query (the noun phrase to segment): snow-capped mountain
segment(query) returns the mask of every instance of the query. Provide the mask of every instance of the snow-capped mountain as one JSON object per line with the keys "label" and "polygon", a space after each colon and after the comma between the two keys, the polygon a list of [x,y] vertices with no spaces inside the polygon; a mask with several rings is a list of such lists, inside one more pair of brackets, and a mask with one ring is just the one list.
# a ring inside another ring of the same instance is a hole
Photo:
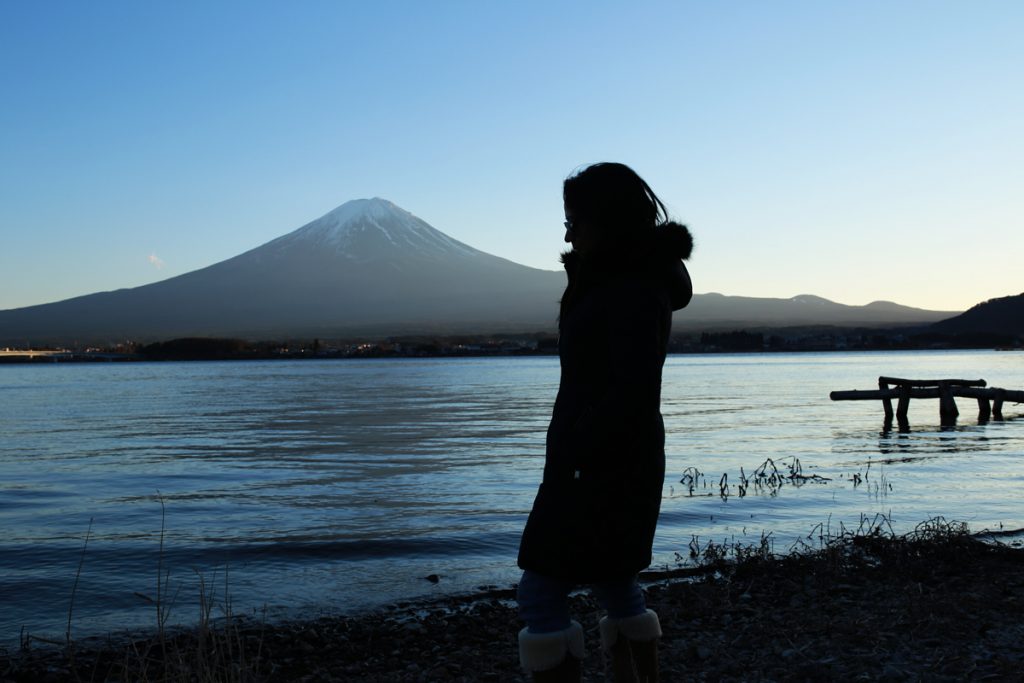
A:
{"label": "snow-capped mountain", "polygon": [[185,336],[229,336],[253,339],[333,337],[367,334],[494,332],[554,330],[558,303],[565,280],[564,273],[530,268],[477,250],[452,238],[384,198],[352,200],[296,230],[231,259],[160,282],[131,289],[93,294],[60,302],[0,312],[0,343],[21,344],[33,340],[66,343],[119,340],[153,341]]}

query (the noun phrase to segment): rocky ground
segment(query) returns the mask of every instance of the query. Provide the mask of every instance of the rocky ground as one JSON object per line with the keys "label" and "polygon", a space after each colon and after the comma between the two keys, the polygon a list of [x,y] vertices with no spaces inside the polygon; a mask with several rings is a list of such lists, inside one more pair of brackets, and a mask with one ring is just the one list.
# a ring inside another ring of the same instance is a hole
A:
{"label": "rocky ground", "polygon": [[[943,524],[932,523],[901,539],[875,532],[831,541],[819,551],[773,559],[764,548],[746,548],[738,561],[723,562],[721,548],[703,549],[703,568],[647,575],[648,604],[661,615],[664,632],[660,655],[665,681],[1024,681],[1024,550],[977,540]],[[0,655],[0,681],[112,680],[421,682],[430,681],[527,681],[516,661],[517,620],[510,590],[423,605],[405,605],[374,614],[271,625],[236,622],[176,635],[77,647],[71,653],[32,646]],[[584,681],[605,681],[597,631],[600,610],[588,595],[575,597],[575,612],[588,634],[588,654],[584,664]]]}

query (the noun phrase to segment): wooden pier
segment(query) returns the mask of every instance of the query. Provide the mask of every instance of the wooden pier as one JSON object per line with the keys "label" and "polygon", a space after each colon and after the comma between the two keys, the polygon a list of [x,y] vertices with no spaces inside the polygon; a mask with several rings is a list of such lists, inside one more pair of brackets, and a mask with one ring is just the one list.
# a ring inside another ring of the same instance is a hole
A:
{"label": "wooden pier", "polygon": [[882,400],[886,424],[891,424],[894,415],[892,399],[898,400],[895,416],[902,427],[908,424],[907,414],[911,398],[938,398],[940,403],[940,424],[945,425],[954,425],[959,414],[955,400],[956,397],[977,399],[979,411],[979,422],[991,419],[1002,420],[1002,408],[1005,401],[1024,403],[1024,391],[1010,390],[988,386],[985,380],[944,379],[940,380],[915,380],[881,376],[878,380],[878,390],[862,390],[834,391],[830,393],[831,400]]}

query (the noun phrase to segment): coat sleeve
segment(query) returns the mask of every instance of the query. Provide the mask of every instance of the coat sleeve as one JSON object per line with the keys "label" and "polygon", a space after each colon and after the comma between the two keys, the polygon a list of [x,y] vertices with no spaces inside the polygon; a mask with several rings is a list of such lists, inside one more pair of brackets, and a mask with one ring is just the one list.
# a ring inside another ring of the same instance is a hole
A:
{"label": "coat sleeve", "polygon": [[609,298],[605,314],[605,359],[603,392],[593,400],[573,427],[573,448],[576,461],[582,465],[597,458],[602,460],[628,458],[633,443],[649,437],[660,421],[660,385],[668,330],[664,328],[671,310],[664,294],[646,287],[628,287]]}

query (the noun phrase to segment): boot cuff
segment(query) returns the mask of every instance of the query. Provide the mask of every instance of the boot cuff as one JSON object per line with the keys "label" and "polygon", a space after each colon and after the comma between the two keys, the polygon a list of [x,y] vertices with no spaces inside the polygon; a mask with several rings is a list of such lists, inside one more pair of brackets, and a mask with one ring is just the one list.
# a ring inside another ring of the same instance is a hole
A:
{"label": "boot cuff", "polygon": [[605,649],[612,649],[620,633],[629,640],[639,642],[649,642],[661,637],[662,633],[658,616],[654,611],[647,609],[644,613],[623,619],[613,619],[605,617],[600,620],[600,629],[602,645]]}
{"label": "boot cuff", "polygon": [[525,628],[519,632],[519,652],[521,665],[526,670],[532,672],[544,671],[557,667],[569,654],[578,659],[583,659],[584,655],[583,629],[579,623],[572,621],[569,629],[548,633],[531,633]]}

